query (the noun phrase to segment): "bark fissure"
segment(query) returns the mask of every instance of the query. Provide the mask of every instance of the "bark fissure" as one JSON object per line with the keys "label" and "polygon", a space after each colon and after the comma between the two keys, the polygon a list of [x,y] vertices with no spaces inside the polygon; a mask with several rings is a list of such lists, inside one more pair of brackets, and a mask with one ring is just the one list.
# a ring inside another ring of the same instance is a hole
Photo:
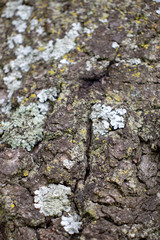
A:
{"label": "bark fissure", "polygon": [[91,168],[90,163],[90,153],[92,141],[92,123],[91,119],[88,119],[88,124],[87,139],[88,137],[87,142],[86,157],[86,170],[84,178],[84,183],[85,183],[90,175]]}

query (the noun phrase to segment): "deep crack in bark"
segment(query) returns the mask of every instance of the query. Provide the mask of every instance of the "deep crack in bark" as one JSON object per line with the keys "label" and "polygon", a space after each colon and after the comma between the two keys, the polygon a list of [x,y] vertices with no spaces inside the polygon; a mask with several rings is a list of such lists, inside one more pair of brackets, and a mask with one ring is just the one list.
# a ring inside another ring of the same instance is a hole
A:
{"label": "deep crack in bark", "polygon": [[88,118],[88,124],[87,137],[87,141],[86,156],[86,172],[84,178],[84,183],[85,183],[90,174],[90,169],[91,171],[90,166],[90,151],[92,139],[92,122],[90,118]]}
{"label": "deep crack in bark", "polygon": [[111,66],[115,64],[116,60],[115,62],[115,58],[114,60],[110,61],[105,74],[106,77],[109,77],[109,73]]}

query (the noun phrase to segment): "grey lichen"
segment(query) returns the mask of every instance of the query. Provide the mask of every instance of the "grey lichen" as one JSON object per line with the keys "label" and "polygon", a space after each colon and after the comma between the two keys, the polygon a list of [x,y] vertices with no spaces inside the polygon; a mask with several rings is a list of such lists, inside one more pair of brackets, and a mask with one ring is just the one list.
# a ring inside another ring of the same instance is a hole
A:
{"label": "grey lichen", "polygon": [[112,109],[110,106],[105,106],[104,104],[98,103],[92,107],[91,117],[90,115],[90,117],[93,123],[93,130],[94,134],[98,134],[105,135],[107,132],[108,134],[109,128],[110,128],[114,130],[122,128],[124,128],[125,124],[124,123],[124,119],[123,115],[125,115],[127,111],[125,110],[127,109],[120,108],[113,110]]}
{"label": "grey lichen", "polygon": [[47,186],[49,187],[43,186],[39,188],[40,189],[35,191],[34,204],[35,208],[40,209],[41,214],[42,213],[46,216],[53,216],[58,217],[56,216],[61,216],[63,211],[68,212],[70,209],[68,196],[71,195],[71,191],[70,187],[66,187],[66,186],[60,184],[58,185],[55,184],[51,184]]}
{"label": "grey lichen", "polygon": [[29,104],[31,105],[25,106],[21,105],[11,117],[9,122],[2,122],[3,131],[4,131],[3,137],[3,141],[6,142],[11,145],[12,148],[15,149],[19,147],[26,148],[29,152],[34,147],[37,142],[42,140],[43,138],[43,128],[42,128],[44,117],[40,112],[39,108],[38,108],[37,104],[33,103]]}

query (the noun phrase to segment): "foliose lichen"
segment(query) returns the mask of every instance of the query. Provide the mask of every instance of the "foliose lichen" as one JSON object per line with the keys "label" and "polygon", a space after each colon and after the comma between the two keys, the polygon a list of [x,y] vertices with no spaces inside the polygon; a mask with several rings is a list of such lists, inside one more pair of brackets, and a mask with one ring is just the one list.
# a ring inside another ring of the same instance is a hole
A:
{"label": "foliose lichen", "polygon": [[40,212],[44,214],[46,216],[54,216],[56,217],[61,216],[63,211],[67,212],[70,211],[70,208],[68,196],[71,195],[71,191],[70,187],[66,187],[66,186],[59,184],[60,185],[52,184],[51,184],[47,186],[49,187],[43,186],[39,188],[40,189],[35,191],[34,204],[35,208],[40,209]]}
{"label": "foliose lichen", "polygon": [[40,112],[40,111],[37,104],[33,103],[31,103],[31,104],[27,106],[21,105],[13,114],[8,122],[2,122],[2,127],[4,132],[3,137],[3,141],[6,142],[11,145],[12,148],[15,149],[19,147],[26,148],[29,152],[35,145],[35,144],[43,139],[43,128],[42,128],[44,117]]}
{"label": "foliose lichen", "polygon": [[79,217],[76,213],[73,215],[69,214],[69,216],[68,217],[62,216],[61,226],[62,225],[64,227],[65,231],[72,235],[72,234],[77,233],[79,233],[79,230],[82,224],[82,222],[79,222]]}
{"label": "foliose lichen", "polygon": [[110,128],[114,130],[122,128],[124,128],[125,124],[124,123],[124,119],[123,115],[125,115],[127,111],[125,110],[127,109],[119,108],[118,108],[114,110],[109,106],[99,103],[93,105],[91,114],[90,118],[91,118],[93,125],[92,123],[93,129],[93,133],[95,134],[100,133],[98,134],[104,135],[109,132],[109,130]]}

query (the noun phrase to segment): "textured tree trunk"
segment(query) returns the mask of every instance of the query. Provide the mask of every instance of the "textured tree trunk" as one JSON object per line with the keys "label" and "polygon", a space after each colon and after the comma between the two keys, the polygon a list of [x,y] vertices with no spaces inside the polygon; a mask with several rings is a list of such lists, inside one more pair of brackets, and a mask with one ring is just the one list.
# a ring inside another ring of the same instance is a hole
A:
{"label": "textured tree trunk", "polygon": [[160,128],[160,80],[160,1],[142,0],[44,0],[17,0],[13,1],[1,0],[0,7],[0,110],[0,240],[133,240],[160,240],[160,142],[159,138]]}

